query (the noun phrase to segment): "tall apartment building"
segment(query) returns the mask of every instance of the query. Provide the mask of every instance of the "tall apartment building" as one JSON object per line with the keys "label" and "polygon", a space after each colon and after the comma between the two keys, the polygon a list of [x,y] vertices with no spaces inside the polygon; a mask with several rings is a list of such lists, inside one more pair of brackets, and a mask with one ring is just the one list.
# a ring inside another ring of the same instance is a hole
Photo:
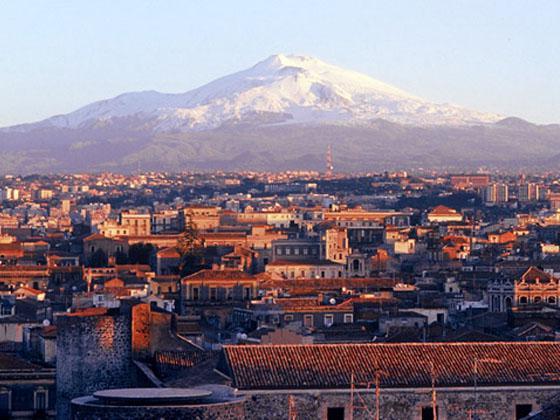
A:
{"label": "tall apartment building", "polygon": [[504,203],[508,202],[509,198],[509,189],[507,184],[498,183],[494,183],[487,186],[484,191],[484,201],[488,204],[495,204]]}
{"label": "tall apartment building", "polygon": [[560,208],[560,193],[556,192],[552,192],[548,194],[548,200],[550,204],[550,208],[553,210],[559,210]]}
{"label": "tall apartment building", "polygon": [[530,183],[524,183],[519,186],[519,191],[518,198],[520,202],[527,202],[536,201],[540,200],[541,196],[541,188],[538,184]]}
{"label": "tall apartment building", "polygon": [[4,189],[0,190],[0,201],[16,201],[20,199],[20,191],[17,189],[9,187],[5,187]]}

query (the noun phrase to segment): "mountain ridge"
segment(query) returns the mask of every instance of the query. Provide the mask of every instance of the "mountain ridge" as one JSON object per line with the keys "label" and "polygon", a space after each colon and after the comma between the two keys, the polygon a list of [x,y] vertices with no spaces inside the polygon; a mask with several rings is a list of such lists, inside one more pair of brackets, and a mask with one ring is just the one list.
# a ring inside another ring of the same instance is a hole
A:
{"label": "mountain ridge", "polygon": [[462,170],[486,165],[498,168],[537,167],[558,164],[549,158],[560,148],[560,124],[538,125],[517,118],[466,110],[454,105],[434,104],[362,74],[331,65],[309,56],[274,55],[249,68],[215,80],[196,89],[176,94],[145,91],[128,93],[87,105],[71,113],[52,117],[43,121],[0,129],[0,173],[29,173],[95,171],[131,172],[138,169],[178,171],[187,169],[264,170],[323,169],[326,148],[332,146],[335,168],[344,171],[429,168]]}
{"label": "mountain ridge", "polygon": [[54,116],[39,122],[17,126],[12,129],[23,130],[50,126],[73,128],[120,118],[140,115],[145,118],[154,120],[153,129],[158,132],[171,130],[192,131],[216,128],[228,121],[245,120],[255,115],[263,114],[284,116],[283,123],[319,122],[340,123],[361,123],[380,118],[395,122],[413,125],[451,125],[489,123],[499,120],[499,115],[472,111],[450,104],[438,104],[424,100],[395,87],[354,71],[341,68],[309,56],[277,54],[273,55],[249,68],[214,80],[202,86],[183,93],[163,93],[152,90],[126,93],[87,105],[67,114]]}

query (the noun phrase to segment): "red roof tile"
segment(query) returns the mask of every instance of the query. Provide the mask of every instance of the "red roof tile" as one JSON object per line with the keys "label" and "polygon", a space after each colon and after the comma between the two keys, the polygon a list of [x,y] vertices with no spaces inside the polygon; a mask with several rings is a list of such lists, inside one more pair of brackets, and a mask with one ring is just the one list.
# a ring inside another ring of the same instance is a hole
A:
{"label": "red roof tile", "polygon": [[559,281],[555,277],[548,273],[534,266],[530,266],[522,276],[522,281],[529,283],[536,283],[538,279],[539,283],[547,283],[552,282],[556,283]]}
{"label": "red roof tile", "polygon": [[436,367],[436,386],[473,386],[473,361],[478,358],[478,385],[517,385],[560,384],[560,380],[556,374],[560,369],[560,343],[550,342],[493,342],[489,343],[415,343],[288,345],[225,346],[220,369],[232,378],[234,386],[240,389],[291,389],[350,388],[350,374],[354,374],[356,383],[368,383],[375,379],[377,365],[381,372],[381,388],[418,387],[429,387],[431,379],[429,362],[433,361]]}
{"label": "red roof tile", "polygon": [[457,215],[458,213],[456,210],[442,205],[438,205],[429,213],[432,215]]}
{"label": "red roof tile", "polygon": [[220,270],[204,269],[197,272],[182,279],[183,282],[191,280],[245,280],[256,279],[256,277],[252,275],[237,269],[226,269]]}

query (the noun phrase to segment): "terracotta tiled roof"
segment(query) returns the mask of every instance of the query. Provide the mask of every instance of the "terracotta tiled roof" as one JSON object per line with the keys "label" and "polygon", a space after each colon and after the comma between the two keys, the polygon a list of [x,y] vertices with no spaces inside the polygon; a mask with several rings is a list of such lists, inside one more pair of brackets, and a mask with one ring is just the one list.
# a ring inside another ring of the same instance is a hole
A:
{"label": "terracotta tiled roof", "polygon": [[560,380],[555,373],[560,371],[560,343],[550,342],[494,342],[490,343],[443,343],[353,344],[225,346],[219,369],[233,379],[233,386],[243,390],[256,389],[318,389],[349,388],[352,372],[356,383],[366,383],[374,380],[377,368],[381,370],[381,388],[418,387],[429,387],[431,379],[429,362],[433,361],[436,367],[436,386],[473,386],[473,360],[478,359],[478,385],[519,385],[560,384]]}
{"label": "terracotta tiled roof", "polygon": [[197,272],[182,279],[182,281],[195,280],[245,280],[254,279],[255,277],[247,273],[240,270],[234,269],[215,270],[209,269],[204,269]]}
{"label": "terracotta tiled roof", "polygon": [[277,266],[309,266],[307,265],[316,266],[337,266],[342,267],[345,265],[327,260],[312,259],[300,260],[279,260],[268,263],[267,265],[272,267]]}
{"label": "terracotta tiled roof", "polygon": [[106,239],[108,238],[99,233],[95,233],[90,235],[85,238],[84,237],[84,241],[90,241],[95,240]]}
{"label": "terracotta tiled roof", "polygon": [[297,289],[308,288],[318,290],[338,290],[344,287],[348,289],[358,288],[362,289],[366,288],[372,290],[386,289],[390,291],[398,282],[398,280],[387,278],[337,278],[333,279],[329,278],[303,278],[299,279],[284,279],[280,280],[274,279],[268,281],[261,284],[261,288],[270,288]]}
{"label": "terracotta tiled roof", "polygon": [[90,308],[79,310],[75,312],[70,313],[66,313],[62,316],[88,317],[91,316],[101,316],[106,315],[108,314],[108,310],[107,308],[99,307],[100,308],[95,307],[97,308]]}
{"label": "terracotta tiled roof", "polygon": [[345,312],[352,311],[353,308],[351,299],[342,302],[334,305],[322,304],[314,296],[309,298],[280,298],[275,301],[276,304],[282,308],[282,310],[289,312]]}
{"label": "terracotta tiled roof", "polygon": [[430,214],[435,215],[454,215],[458,214],[457,211],[451,208],[441,205],[439,205],[434,208],[430,213]]}
{"label": "terracotta tiled roof", "polygon": [[180,258],[180,254],[179,253],[175,247],[170,247],[161,250],[157,252],[157,256],[160,258]]}
{"label": "terracotta tiled roof", "polygon": [[44,293],[43,291],[35,289],[30,287],[24,286],[23,286],[16,290],[16,292],[25,292],[34,295],[40,295]]}
{"label": "terracotta tiled roof", "polygon": [[24,252],[22,248],[20,243],[15,242],[15,243],[4,244],[0,244],[0,254],[4,255],[5,256],[14,256],[19,257],[23,256]]}
{"label": "terracotta tiled roof", "polygon": [[527,270],[522,276],[522,281],[529,283],[536,283],[537,279],[538,279],[540,283],[558,282],[558,279],[554,278],[553,276],[534,266],[530,266]]}

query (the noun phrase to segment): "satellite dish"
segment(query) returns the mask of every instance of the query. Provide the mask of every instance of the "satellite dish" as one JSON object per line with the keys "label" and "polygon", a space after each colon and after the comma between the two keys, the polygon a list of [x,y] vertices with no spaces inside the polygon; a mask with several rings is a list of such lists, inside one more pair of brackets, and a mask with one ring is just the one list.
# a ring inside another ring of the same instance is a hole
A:
{"label": "satellite dish", "polygon": [[46,319],[42,321],[42,325],[46,327],[49,326],[50,326],[51,322],[47,319]]}

